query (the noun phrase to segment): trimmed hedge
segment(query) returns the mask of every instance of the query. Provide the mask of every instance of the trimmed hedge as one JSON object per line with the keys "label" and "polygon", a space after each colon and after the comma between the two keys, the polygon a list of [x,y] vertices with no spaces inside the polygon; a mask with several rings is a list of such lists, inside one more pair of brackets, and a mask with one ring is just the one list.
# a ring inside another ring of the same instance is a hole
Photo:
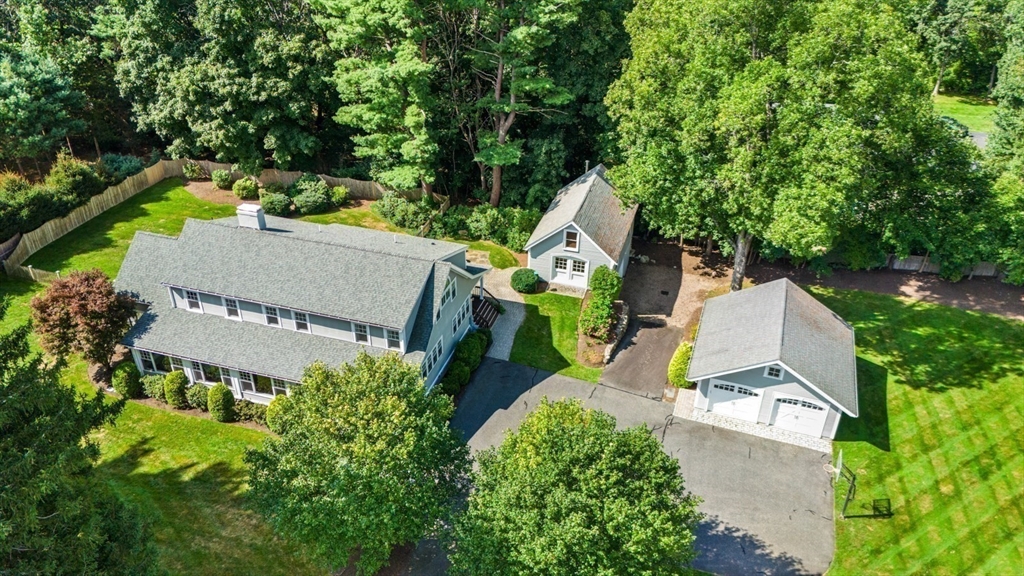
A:
{"label": "trimmed hedge", "polygon": [[202,384],[195,384],[186,389],[186,396],[188,403],[192,408],[207,411],[208,391],[207,387]]}
{"label": "trimmed hedge", "polygon": [[456,396],[468,383],[471,377],[471,369],[463,362],[455,359],[449,366],[448,370],[440,382],[440,389],[442,393],[452,396]]}
{"label": "trimmed hedge", "polygon": [[274,397],[267,407],[265,416],[266,424],[272,431],[278,434],[283,434],[287,428],[287,413],[290,408],[290,398],[286,395],[282,394]]}
{"label": "trimmed hedge", "polygon": [[518,292],[529,294],[535,292],[539,278],[536,272],[529,268],[522,268],[514,271],[510,279],[510,286]]}
{"label": "trimmed hedge", "polygon": [[189,403],[186,393],[189,383],[188,377],[181,370],[175,370],[166,375],[164,383],[164,394],[166,402],[174,408],[185,409],[189,407]]}
{"label": "trimmed hedge", "polygon": [[245,421],[254,422],[259,424],[266,425],[267,406],[262,404],[255,403],[248,400],[243,399],[236,402],[235,407],[235,413],[237,421]]}
{"label": "trimmed hedge", "polygon": [[447,371],[440,381],[437,386],[440,392],[455,397],[470,381],[472,371],[478,367],[485,353],[491,342],[491,335],[489,330],[481,329],[466,335],[456,346],[452,361],[449,365]]}
{"label": "trimmed hedge", "polygon": [[475,333],[482,336],[485,342],[484,348],[485,352],[490,346],[493,342],[493,335],[491,329],[487,328],[478,328]]}
{"label": "trimmed hedge", "polygon": [[670,361],[668,369],[668,380],[671,385],[678,387],[687,387],[689,384],[685,377],[691,359],[693,347],[691,343],[687,341],[683,341],[674,353]]}
{"label": "trimmed hedge", "polygon": [[212,417],[219,422],[232,422],[235,418],[235,399],[230,389],[221,382],[208,389],[207,407]]}
{"label": "trimmed hedge", "polygon": [[303,215],[308,215],[324,213],[331,209],[331,202],[327,193],[320,190],[308,190],[299,194],[294,197],[294,202],[297,212]]}
{"label": "trimmed hedge", "polygon": [[292,199],[285,194],[269,193],[264,193],[261,197],[261,206],[266,214],[276,216],[289,216],[291,209]]}
{"label": "trimmed hedge", "polygon": [[232,186],[231,172],[227,170],[214,170],[211,174],[211,179],[216,187],[223,190],[230,190]]}
{"label": "trimmed hedge", "polygon": [[460,362],[468,366],[470,370],[474,370],[479,366],[484,351],[482,348],[480,340],[472,334],[468,334],[456,346],[453,357],[455,362]]}
{"label": "trimmed hedge", "polygon": [[596,295],[603,296],[613,301],[618,298],[621,292],[623,281],[619,274],[613,271],[608,267],[604,265],[600,265],[594,269],[589,282],[589,289]]}
{"label": "trimmed hedge", "polygon": [[143,396],[143,390],[140,373],[134,362],[129,361],[123,363],[116,368],[112,376],[112,380],[111,385],[122,397],[135,399]]}
{"label": "trimmed hedge", "polygon": [[622,278],[604,264],[594,269],[589,284],[591,295],[581,313],[579,321],[579,329],[585,334],[603,341],[607,341],[611,334],[612,323],[615,317],[614,302],[619,296],[622,288]]}
{"label": "trimmed hedge", "polygon": [[250,178],[243,178],[234,182],[232,189],[235,195],[239,198],[245,200],[254,200],[260,198],[258,182]]}
{"label": "trimmed hedge", "polygon": [[164,387],[165,377],[160,375],[146,375],[141,378],[143,393],[146,397],[165,402]]}

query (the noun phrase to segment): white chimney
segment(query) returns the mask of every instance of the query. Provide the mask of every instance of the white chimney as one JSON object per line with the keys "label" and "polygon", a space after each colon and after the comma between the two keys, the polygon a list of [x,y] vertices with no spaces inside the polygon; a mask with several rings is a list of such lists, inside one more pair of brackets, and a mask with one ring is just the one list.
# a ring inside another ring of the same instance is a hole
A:
{"label": "white chimney", "polygon": [[239,227],[243,227],[261,230],[266,230],[266,225],[265,216],[262,207],[257,204],[252,204],[244,203],[238,206],[237,211],[238,223]]}

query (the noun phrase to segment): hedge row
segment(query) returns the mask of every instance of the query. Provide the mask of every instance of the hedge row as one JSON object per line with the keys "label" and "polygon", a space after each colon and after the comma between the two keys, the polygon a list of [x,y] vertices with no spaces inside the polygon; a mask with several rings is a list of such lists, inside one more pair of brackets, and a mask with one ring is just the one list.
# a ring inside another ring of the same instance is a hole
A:
{"label": "hedge row", "polygon": [[468,334],[457,344],[446,373],[439,383],[438,387],[440,392],[455,397],[468,384],[472,371],[478,367],[486,351],[492,342],[492,332],[488,329],[479,329]]}
{"label": "hedge row", "polygon": [[30,232],[50,220],[65,216],[78,207],[87,203],[92,196],[102,193],[108,186],[93,167],[84,162],[62,154],[58,158],[44,181],[33,185],[19,175],[12,173],[0,173],[0,242],[17,234]]}
{"label": "hedge row", "polygon": [[267,425],[267,406],[245,400],[236,400],[228,387],[221,383],[208,387],[202,384],[189,384],[189,380],[183,371],[173,371],[164,376],[152,375],[141,377],[135,363],[125,362],[115,370],[112,380],[112,386],[122,395],[129,398],[148,397],[168,404],[176,409],[187,409],[191,408],[209,412],[213,418],[222,422],[249,421]]}
{"label": "hedge row", "polygon": [[619,296],[622,286],[622,278],[615,272],[606,266],[602,265],[594,269],[589,283],[591,294],[586,306],[581,313],[579,323],[580,330],[585,334],[601,341],[607,341],[611,335],[612,325],[615,319],[614,302]]}
{"label": "hedge row", "polygon": [[668,380],[670,384],[676,387],[685,387],[689,385],[685,377],[691,359],[693,347],[691,343],[687,341],[683,341],[674,353],[670,361],[668,369]]}

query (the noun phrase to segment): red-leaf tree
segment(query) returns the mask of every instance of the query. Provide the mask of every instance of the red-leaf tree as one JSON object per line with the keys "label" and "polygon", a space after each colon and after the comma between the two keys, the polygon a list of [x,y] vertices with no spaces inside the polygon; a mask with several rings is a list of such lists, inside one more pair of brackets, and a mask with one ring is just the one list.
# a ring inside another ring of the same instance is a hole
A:
{"label": "red-leaf tree", "polygon": [[108,368],[117,343],[130,326],[135,315],[134,302],[126,295],[116,293],[111,282],[101,270],[95,269],[87,271],[76,271],[51,283],[42,294],[35,297],[31,303],[33,320],[42,348],[54,356],[64,356],[71,352],[80,353],[86,360]]}

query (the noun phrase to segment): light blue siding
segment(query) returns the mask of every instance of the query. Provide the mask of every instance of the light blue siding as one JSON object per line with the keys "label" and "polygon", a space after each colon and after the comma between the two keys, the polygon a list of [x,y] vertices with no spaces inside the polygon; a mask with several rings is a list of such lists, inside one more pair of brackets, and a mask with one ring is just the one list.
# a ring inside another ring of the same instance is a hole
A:
{"label": "light blue siding", "polygon": [[583,234],[579,233],[579,251],[566,250],[563,244],[564,230],[569,229],[579,231],[574,225],[570,224],[559,231],[531,247],[528,253],[530,258],[529,266],[546,282],[552,282],[554,271],[554,257],[559,256],[587,261],[586,280],[583,285],[589,284],[589,278],[594,268],[601,265],[612,267],[616,265],[606,254]]}

